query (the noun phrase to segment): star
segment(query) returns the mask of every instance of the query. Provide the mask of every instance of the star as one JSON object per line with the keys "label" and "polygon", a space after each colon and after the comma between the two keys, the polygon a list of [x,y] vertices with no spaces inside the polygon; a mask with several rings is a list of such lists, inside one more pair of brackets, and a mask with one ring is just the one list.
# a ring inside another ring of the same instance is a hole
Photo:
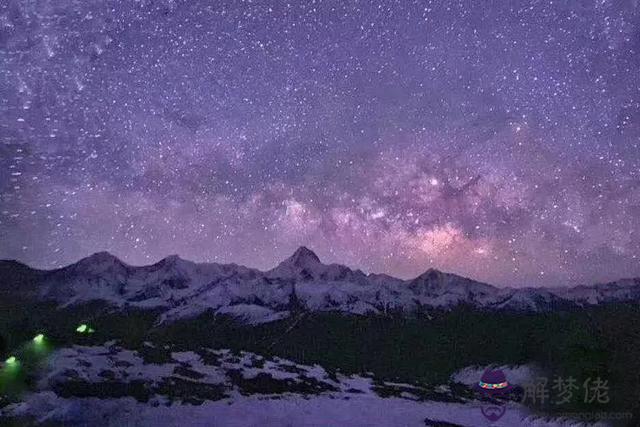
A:
{"label": "star", "polygon": [[4,102],[0,108],[0,258],[14,258],[39,268],[57,268],[104,249],[132,264],[147,264],[174,253],[195,261],[233,262],[268,270],[300,245],[313,247],[324,260],[410,279],[431,266],[502,286],[565,285],[639,276],[640,106],[640,59],[636,49],[640,10],[629,2],[602,2],[586,5],[520,0],[480,10],[469,0],[426,7],[412,2],[353,3],[295,2],[273,4],[195,1],[141,2],[110,9],[97,2],[63,3],[16,1],[0,13],[0,64]]}

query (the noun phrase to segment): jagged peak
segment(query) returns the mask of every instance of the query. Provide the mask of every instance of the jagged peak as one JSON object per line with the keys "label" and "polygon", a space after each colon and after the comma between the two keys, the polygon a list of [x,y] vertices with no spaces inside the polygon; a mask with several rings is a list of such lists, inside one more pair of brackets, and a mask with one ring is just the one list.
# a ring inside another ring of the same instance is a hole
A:
{"label": "jagged peak", "polygon": [[157,264],[164,265],[173,265],[184,261],[180,256],[176,254],[172,254],[160,260]]}
{"label": "jagged peak", "polygon": [[288,264],[297,266],[302,267],[310,265],[321,264],[319,257],[310,249],[304,246],[300,246],[293,254],[293,255],[283,262]]}
{"label": "jagged peak", "polygon": [[291,256],[283,261],[275,268],[267,272],[268,275],[274,277],[298,277],[300,274],[307,279],[311,277],[315,276],[321,272],[326,270],[327,266],[322,264],[318,256],[311,250],[304,246],[300,246]]}
{"label": "jagged peak", "polygon": [[37,268],[32,267],[20,261],[13,259],[0,259],[0,271],[4,270],[23,271],[44,271]]}
{"label": "jagged peak", "polygon": [[429,268],[424,272],[411,281],[427,281],[439,279],[457,280],[464,281],[473,282],[486,285],[488,284],[453,273],[447,272],[442,271],[435,268]]}
{"label": "jagged peak", "polygon": [[[166,270],[180,270],[194,268],[199,265],[192,261],[186,260],[182,258],[176,254],[172,254],[162,259],[156,263],[147,267],[156,268],[154,269],[160,268]],[[201,265],[215,266],[218,264],[202,264]]]}
{"label": "jagged peak", "polygon": [[481,290],[485,292],[498,291],[496,287],[486,283],[477,281],[469,278],[452,273],[443,272],[434,268],[430,268],[419,276],[409,282],[410,286],[419,287],[425,286],[431,289],[437,289],[453,287],[458,288],[462,287],[463,288]]}
{"label": "jagged peak", "polygon": [[62,269],[72,268],[76,270],[80,270],[84,272],[99,273],[106,270],[111,269],[114,267],[119,268],[125,268],[128,266],[114,255],[106,251],[99,251],[80,260],[76,263]]}
{"label": "jagged peak", "polygon": [[85,258],[81,259],[78,263],[100,263],[117,261],[118,262],[122,262],[116,256],[107,251],[101,251],[92,254]]}
{"label": "jagged peak", "polygon": [[433,268],[430,268],[415,278],[414,281],[423,280],[432,280],[439,277],[451,275],[450,273],[445,273],[437,269]]}

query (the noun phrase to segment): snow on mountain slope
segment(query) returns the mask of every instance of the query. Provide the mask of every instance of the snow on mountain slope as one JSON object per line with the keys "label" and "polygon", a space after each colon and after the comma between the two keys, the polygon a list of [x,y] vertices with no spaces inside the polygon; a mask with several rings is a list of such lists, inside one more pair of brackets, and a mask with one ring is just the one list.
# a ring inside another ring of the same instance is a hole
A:
{"label": "snow on mountain slope", "polygon": [[418,300],[423,304],[433,306],[452,306],[463,302],[466,303],[483,306],[493,303],[500,292],[499,289],[489,285],[451,274],[444,273],[434,269],[430,269],[408,283],[408,287],[415,293]]}
{"label": "snow on mountain slope", "polygon": [[[100,346],[89,347],[79,346],[57,350],[49,360],[48,367],[38,382],[36,390],[21,401],[0,409],[0,418],[19,421],[30,420],[35,424],[74,426],[78,425],[195,426],[205,425],[244,426],[417,426],[433,425],[473,426],[487,425],[480,408],[482,404],[468,391],[464,397],[453,394],[449,385],[423,386],[385,382],[372,377],[330,373],[320,366],[303,365],[279,358],[267,358],[248,352],[233,353],[228,350],[202,349],[196,352],[177,352],[147,344],[144,351],[131,351],[110,343]],[[529,415],[526,408],[514,402],[507,402],[508,410],[495,426],[579,426],[575,421],[536,418]],[[150,352],[165,352],[164,362],[148,361]]]}
{"label": "snow on mountain slope", "polygon": [[288,317],[291,313],[288,311],[278,311],[272,310],[266,307],[253,304],[238,304],[219,308],[216,312],[217,315],[224,315],[232,317],[249,324],[256,324],[274,321]]}
{"label": "snow on mountain slope", "polygon": [[[345,396],[341,395],[306,397],[289,396],[278,399],[268,399],[252,396],[240,396],[232,402],[222,401],[208,401],[200,405],[165,406],[161,403],[155,406],[137,402],[131,398],[98,399],[94,398],[61,398],[50,392],[43,392],[31,396],[24,405],[16,409],[16,415],[31,416],[42,422],[59,419],[67,426],[114,426],[133,425],[141,427],[181,427],[186,425],[196,427],[222,426],[227,427],[292,427],[296,426],[313,427],[339,426],[348,427],[434,427],[438,426],[457,427],[475,427],[489,424],[483,417],[478,406],[435,402],[415,402],[407,399],[371,397],[367,395]],[[604,423],[591,424],[563,419],[547,419],[528,417],[523,411],[510,407],[499,421],[490,425],[496,427],[607,427]]]}
{"label": "snow on mountain slope", "polygon": [[267,277],[279,279],[289,279],[298,282],[305,282],[309,281],[322,282],[346,282],[364,285],[367,284],[367,276],[360,270],[352,270],[347,267],[336,264],[326,265],[322,263],[315,253],[305,247],[299,247],[291,257],[281,263],[275,268],[266,273]]}
{"label": "snow on mountain slope", "polygon": [[571,305],[573,302],[561,298],[549,290],[542,288],[524,288],[509,290],[505,293],[502,301],[496,302],[493,306],[498,309],[508,309],[526,311],[537,311],[543,308],[550,309],[559,308]]}
{"label": "snow on mountain slope", "polygon": [[337,264],[325,265],[309,248],[301,247],[290,257],[271,270],[265,272],[232,264],[227,265],[189,262],[173,255],[152,265],[137,267],[128,265],[106,252],[97,253],[67,267],[50,271],[35,270],[14,261],[0,261],[0,291],[57,301],[61,305],[71,305],[97,300],[105,301],[116,307],[158,308],[164,311],[160,320],[164,322],[197,315],[208,310],[218,314],[229,315],[250,323],[266,322],[281,318],[296,310],[335,311],[355,314],[426,311],[436,308],[448,309],[460,304],[486,309],[528,311],[542,311],[565,307],[621,301],[640,301],[640,279],[630,279],[599,285],[570,288],[500,288],[459,276],[430,269],[414,279],[405,281],[384,275],[368,274]]}
{"label": "snow on mountain slope", "polygon": [[248,283],[261,272],[234,265],[199,264],[183,260],[176,256],[171,256],[149,266],[135,267],[124,264],[117,258],[105,252],[93,255],[67,267],[52,271],[43,278],[42,297],[63,301],[67,304],[95,299],[105,300],[118,305],[128,302],[145,307],[162,306],[173,306],[174,302],[190,295],[196,290],[213,282],[221,282],[228,278]]}
{"label": "snow on mountain slope", "polygon": [[571,288],[555,288],[549,290],[561,298],[570,300],[582,305],[596,304],[619,301],[640,301],[640,277],[633,279],[624,279],[612,282],[590,286],[579,286]]}

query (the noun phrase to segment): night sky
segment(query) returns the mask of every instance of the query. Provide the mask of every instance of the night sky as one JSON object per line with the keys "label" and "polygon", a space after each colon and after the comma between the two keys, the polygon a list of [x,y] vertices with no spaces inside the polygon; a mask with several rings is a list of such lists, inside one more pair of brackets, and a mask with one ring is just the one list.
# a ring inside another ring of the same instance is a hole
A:
{"label": "night sky", "polygon": [[302,244],[311,248],[325,261],[409,279],[432,267],[501,285],[571,285],[640,275],[640,5],[637,0],[456,2],[400,1],[109,1],[7,1],[0,4],[0,258],[13,258],[44,269],[62,266],[104,249],[135,265],[152,263],[172,253],[196,261],[231,262],[264,269],[273,267]]}

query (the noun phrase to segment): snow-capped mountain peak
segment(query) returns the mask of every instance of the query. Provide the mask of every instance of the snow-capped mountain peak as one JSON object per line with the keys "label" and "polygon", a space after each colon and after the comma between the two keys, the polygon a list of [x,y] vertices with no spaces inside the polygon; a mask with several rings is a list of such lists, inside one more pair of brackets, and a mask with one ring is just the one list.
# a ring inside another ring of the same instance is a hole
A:
{"label": "snow-capped mountain peak", "polygon": [[457,289],[460,290],[482,292],[490,292],[498,289],[490,285],[450,273],[446,273],[433,268],[430,268],[419,276],[409,282],[409,286],[417,290],[421,289],[438,292],[443,291],[453,292]]}
{"label": "snow-capped mountain peak", "polygon": [[75,272],[89,274],[93,274],[97,275],[109,272],[120,271],[125,270],[127,266],[117,257],[106,251],[101,251],[82,259],[76,263],[64,269],[71,269]]}
{"label": "snow-capped mountain peak", "polygon": [[168,265],[172,265],[180,262],[185,261],[176,254],[174,254],[166,257],[159,261],[159,263],[167,264]]}
{"label": "snow-capped mountain peak", "polygon": [[290,279],[311,280],[316,278],[328,267],[322,263],[317,255],[311,250],[304,246],[300,246],[290,257],[283,261],[276,267],[268,272],[269,277]]}
{"label": "snow-capped mountain peak", "polygon": [[107,251],[100,251],[88,256],[88,257],[82,259],[76,264],[94,265],[98,264],[113,263],[121,263],[121,261],[114,255]]}
{"label": "snow-capped mountain peak", "polygon": [[291,257],[281,263],[281,265],[288,265],[297,267],[302,268],[311,268],[316,266],[322,264],[318,256],[311,250],[304,246],[301,246],[295,251]]}
{"label": "snow-capped mountain peak", "polygon": [[148,268],[150,270],[161,270],[173,274],[178,274],[189,275],[193,273],[197,268],[198,264],[194,262],[180,258],[178,255],[171,255],[162,259]]}
{"label": "snow-capped mountain peak", "polygon": [[640,279],[630,279],[606,284],[568,288],[498,288],[488,284],[431,268],[413,280],[403,280],[384,275],[367,274],[339,264],[323,264],[315,253],[306,247],[299,247],[293,255],[271,270],[265,272],[233,264],[195,263],[173,255],[147,266],[130,266],[107,252],[99,252],[66,267],[52,271],[35,270],[17,262],[0,261],[0,294],[21,295],[56,301],[61,305],[79,304],[99,300],[119,308],[134,307],[165,310],[161,319],[168,320],[197,315],[208,310],[257,323],[285,317],[295,310],[330,311],[357,314],[399,312],[409,313],[427,308],[450,309],[461,304],[483,309],[527,311],[544,311],[604,303],[640,301]]}
{"label": "snow-capped mountain peak", "polygon": [[414,279],[413,278],[412,282],[417,283],[419,282],[424,283],[439,283],[444,281],[446,274],[434,268],[430,268],[424,272]]}

